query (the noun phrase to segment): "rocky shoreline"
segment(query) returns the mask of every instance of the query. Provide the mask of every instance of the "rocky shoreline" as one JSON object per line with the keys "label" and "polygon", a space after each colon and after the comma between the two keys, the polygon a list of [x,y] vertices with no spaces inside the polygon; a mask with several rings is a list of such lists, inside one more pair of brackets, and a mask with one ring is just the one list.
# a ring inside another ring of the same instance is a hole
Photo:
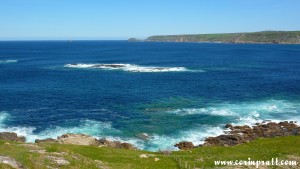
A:
{"label": "rocky shoreline", "polygon": [[[206,138],[204,144],[199,145],[195,145],[191,142],[185,141],[180,142],[174,145],[174,146],[179,148],[181,150],[187,150],[203,146],[234,146],[239,144],[246,143],[250,142],[258,138],[270,138],[274,137],[285,136],[300,135],[300,127],[297,122],[291,121],[290,122],[286,121],[277,123],[269,121],[265,121],[261,123],[256,123],[255,125],[251,126],[246,125],[242,126],[234,126],[231,124],[226,124],[224,134],[214,137],[210,137]],[[137,148],[133,145],[129,143],[124,142],[107,140],[106,138],[97,139],[97,138],[84,134],[75,134],[67,133],[69,134],[64,134],[56,139],[50,138],[40,140],[36,138],[35,143],[52,143],[67,144],[82,145],[104,147],[119,148],[123,149],[136,150]],[[15,133],[7,132],[0,132],[0,139],[5,140],[21,142],[25,142],[26,138],[23,136],[19,136]]]}
{"label": "rocky shoreline", "polygon": [[[64,134],[61,136],[57,137],[57,139],[50,138],[39,140],[41,139],[37,139],[36,138],[35,143],[51,143],[68,144],[79,145],[94,146],[103,147],[120,148],[132,150],[138,149],[133,145],[129,143],[127,143],[118,141],[114,141],[108,140],[104,138],[100,139],[84,134],[75,134],[67,133],[69,134]],[[21,142],[25,142],[26,140],[27,139],[23,136],[19,136],[15,133],[7,132],[3,132],[1,133],[0,134],[0,139],[4,140]]]}
{"label": "rocky shoreline", "polygon": [[255,125],[251,126],[246,125],[242,126],[234,126],[231,124],[226,124],[225,126],[228,130],[223,133],[225,134],[214,137],[210,137],[206,138],[204,144],[195,146],[192,142],[183,141],[173,146],[180,148],[178,149],[182,150],[185,150],[192,149],[196,147],[207,146],[234,146],[239,144],[246,143],[250,142],[258,138],[269,138],[283,136],[291,136],[300,135],[300,126],[296,124],[298,123],[297,122],[291,121],[289,122],[287,121],[276,123],[277,122],[265,121],[261,123],[256,123]]}

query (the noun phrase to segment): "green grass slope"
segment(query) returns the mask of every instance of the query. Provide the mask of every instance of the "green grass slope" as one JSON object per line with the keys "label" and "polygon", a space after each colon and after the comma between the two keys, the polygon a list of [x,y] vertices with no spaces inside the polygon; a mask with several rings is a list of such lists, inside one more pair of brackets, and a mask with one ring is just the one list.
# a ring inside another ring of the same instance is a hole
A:
{"label": "green grass slope", "polygon": [[[156,153],[137,150],[114,149],[112,148],[87,146],[67,145],[51,143],[29,144],[11,142],[0,140],[0,156],[10,157],[20,163],[25,168],[36,169],[57,168],[92,169],[96,168],[111,169],[161,169],[194,168],[216,168],[214,161],[217,160],[246,160],[250,158],[254,160],[269,160],[272,158],[279,158],[283,160],[296,160],[300,163],[300,136],[290,136],[286,137],[280,137],[268,139],[258,139],[253,142],[231,147],[202,147],[194,149],[190,151],[181,151],[169,153],[164,153],[156,152]],[[66,160],[70,163],[66,165],[60,165],[55,162],[55,158],[62,160]],[[152,154],[155,155],[147,158],[140,158],[140,154]],[[8,164],[0,164],[0,168],[11,168]],[[155,161],[155,157],[160,160]],[[298,163],[298,168],[300,168]]]}
{"label": "green grass slope", "polygon": [[243,33],[235,33],[213,34],[205,34],[183,35],[169,35],[155,36],[151,36],[146,39],[146,41],[172,42],[215,42],[236,43],[281,43],[296,44],[300,44],[300,31],[261,31],[263,32]]}

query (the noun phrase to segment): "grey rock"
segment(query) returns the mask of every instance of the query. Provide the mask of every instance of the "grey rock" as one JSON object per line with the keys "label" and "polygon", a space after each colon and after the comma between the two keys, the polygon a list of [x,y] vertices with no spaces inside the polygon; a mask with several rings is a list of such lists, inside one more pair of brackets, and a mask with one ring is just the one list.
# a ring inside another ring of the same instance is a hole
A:
{"label": "grey rock", "polygon": [[0,139],[5,140],[13,141],[24,142],[26,141],[26,138],[23,136],[19,136],[15,133],[11,132],[4,132],[0,133]]}

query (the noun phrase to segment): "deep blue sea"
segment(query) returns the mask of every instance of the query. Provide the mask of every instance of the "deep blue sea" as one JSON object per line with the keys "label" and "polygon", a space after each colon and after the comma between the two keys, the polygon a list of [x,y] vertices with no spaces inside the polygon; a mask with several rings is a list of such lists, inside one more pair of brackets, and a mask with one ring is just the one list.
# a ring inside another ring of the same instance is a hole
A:
{"label": "deep blue sea", "polygon": [[[27,141],[32,142],[38,138],[56,137],[65,133],[84,133],[98,137],[124,141],[132,143],[139,148],[154,151],[168,149],[175,149],[174,144],[180,141],[191,141],[197,144],[203,143],[205,137],[221,134],[225,123],[244,124],[252,124],[266,120],[280,121],[285,120],[300,120],[300,45],[241,44],[193,43],[166,43],[111,41],[25,41],[23,42],[0,42],[0,131],[12,131],[27,137]],[[145,134],[150,138],[144,139]]]}

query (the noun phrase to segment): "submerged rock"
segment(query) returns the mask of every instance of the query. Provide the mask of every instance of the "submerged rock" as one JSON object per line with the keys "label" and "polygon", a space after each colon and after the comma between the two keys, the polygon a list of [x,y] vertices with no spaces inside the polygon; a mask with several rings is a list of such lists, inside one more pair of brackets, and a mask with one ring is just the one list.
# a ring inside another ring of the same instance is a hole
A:
{"label": "submerged rock", "polygon": [[11,132],[4,132],[0,133],[0,139],[5,140],[13,141],[24,142],[26,141],[26,138],[23,136],[19,136],[15,133]]}
{"label": "submerged rock", "polygon": [[146,133],[140,133],[135,136],[140,139],[146,141],[144,140],[149,140],[151,137]]}
{"label": "submerged rock", "polygon": [[181,150],[186,150],[191,149],[195,147],[193,143],[191,142],[183,141],[181,142],[180,142],[174,145],[174,146],[179,148]]}

